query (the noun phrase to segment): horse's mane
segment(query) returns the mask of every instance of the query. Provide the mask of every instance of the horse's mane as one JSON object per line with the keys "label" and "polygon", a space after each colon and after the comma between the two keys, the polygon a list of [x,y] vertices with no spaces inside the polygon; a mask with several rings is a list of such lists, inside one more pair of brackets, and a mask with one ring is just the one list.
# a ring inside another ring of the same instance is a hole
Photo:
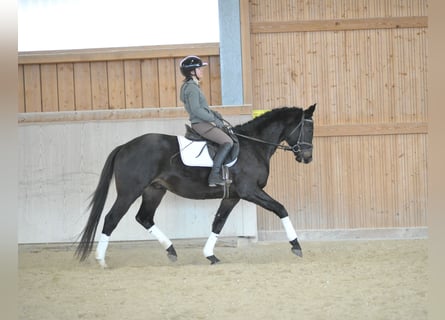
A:
{"label": "horse's mane", "polygon": [[298,114],[303,113],[303,109],[296,107],[282,107],[280,108],[273,109],[270,111],[266,112],[260,116],[253,119],[245,123],[238,125],[234,127],[234,131],[240,133],[252,133],[264,127],[267,123],[283,120],[288,120],[296,117]]}

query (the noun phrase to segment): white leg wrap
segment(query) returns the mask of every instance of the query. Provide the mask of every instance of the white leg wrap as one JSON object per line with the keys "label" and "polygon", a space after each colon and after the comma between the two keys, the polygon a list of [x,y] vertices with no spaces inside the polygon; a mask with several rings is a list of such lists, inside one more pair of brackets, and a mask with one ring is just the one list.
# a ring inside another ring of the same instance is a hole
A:
{"label": "white leg wrap", "polygon": [[286,217],[281,219],[282,223],[288,237],[289,241],[291,241],[297,238],[297,235],[291,221],[289,217]]}
{"label": "white leg wrap", "polygon": [[99,260],[103,261],[105,260],[105,256],[109,241],[109,236],[105,235],[106,234],[101,234],[99,241],[97,245],[96,252],[96,259]]}
{"label": "white leg wrap", "polygon": [[218,234],[212,232],[207,241],[204,247],[203,252],[204,256],[207,257],[215,255],[213,251],[216,244],[218,238]]}
{"label": "white leg wrap", "polygon": [[172,244],[172,243],[162,231],[155,225],[152,226],[152,227],[148,229],[148,232],[156,238],[164,248],[165,249],[169,248]]}

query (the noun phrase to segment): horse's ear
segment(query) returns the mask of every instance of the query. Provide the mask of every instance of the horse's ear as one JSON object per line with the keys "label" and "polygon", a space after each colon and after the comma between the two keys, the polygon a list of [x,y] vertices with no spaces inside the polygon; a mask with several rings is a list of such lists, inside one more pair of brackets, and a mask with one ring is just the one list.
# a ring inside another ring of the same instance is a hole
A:
{"label": "horse's ear", "polygon": [[314,112],[316,107],[316,103],[312,105],[304,111],[305,116],[309,118],[310,116],[311,118]]}

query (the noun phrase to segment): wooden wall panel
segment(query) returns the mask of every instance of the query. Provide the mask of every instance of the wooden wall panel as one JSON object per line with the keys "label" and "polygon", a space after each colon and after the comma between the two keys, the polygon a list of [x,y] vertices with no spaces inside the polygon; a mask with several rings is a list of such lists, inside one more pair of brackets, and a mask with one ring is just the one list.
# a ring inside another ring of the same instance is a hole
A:
{"label": "wooden wall panel", "polygon": [[130,60],[124,62],[125,76],[125,90],[126,100],[125,98],[126,103],[125,108],[138,108],[142,107],[142,91],[141,68],[141,64],[140,60]]}
{"label": "wooden wall panel", "polygon": [[18,68],[18,112],[20,113],[24,113],[25,111],[25,96],[24,77],[24,70],[23,65],[19,65]]}
{"label": "wooden wall panel", "polygon": [[[297,229],[338,229],[361,228],[396,228],[426,226],[427,199],[425,195],[427,184],[426,160],[426,135],[388,135],[390,136],[346,137],[319,137],[315,139],[314,162],[308,165],[298,164],[291,154],[280,152],[272,157],[270,182],[265,190],[273,197],[284,204],[294,222]],[[282,226],[273,213],[259,208],[258,222],[260,230],[281,230]]]}
{"label": "wooden wall panel", "polygon": [[156,107],[160,106],[159,87],[158,68],[158,64],[156,59],[147,59],[142,62],[141,66],[142,88],[142,99],[144,107]]}
{"label": "wooden wall panel", "polygon": [[96,110],[101,109],[108,109],[109,104],[108,87],[108,83],[107,62],[91,62],[90,68],[91,72],[91,78],[92,100],[92,108]]}
{"label": "wooden wall panel", "polygon": [[58,93],[59,111],[71,111],[75,110],[74,80],[74,68],[72,63],[62,63],[57,65],[57,75],[58,87],[59,95]]}
{"label": "wooden wall panel", "polygon": [[427,16],[427,3],[423,0],[411,0],[407,1],[399,0],[395,1],[389,0],[360,0],[350,1],[346,0],[338,1],[317,1],[307,2],[299,0],[250,0],[250,18],[252,23],[276,21],[282,22],[304,20],[319,20],[342,19],[410,16]]}
{"label": "wooden wall panel", "polygon": [[[174,107],[183,105],[179,98],[179,90],[183,80],[178,68],[180,60],[187,54],[197,54],[210,63],[209,68],[205,68],[206,75],[202,83],[202,87],[208,99],[210,105],[221,105],[221,88],[219,64],[219,44],[192,45],[102,49],[88,50],[74,50],[63,52],[41,52],[19,53],[19,86],[23,94],[19,98],[19,108],[20,112],[47,111],[56,111],[147,108]],[[26,108],[26,98],[30,104]],[[25,80],[25,67],[27,68]]]}
{"label": "wooden wall panel", "polygon": [[159,79],[160,101],[160,106],[171,107],[177,105],[177,101],[176,94],[177,96],[176,83],[176,73],[175,75],[176,68],[175,61],[172,57],[168,59],[163,59],[158,61],[159,74],[158,75]]}
{"label": "wooden wall panel", "polygon": [[40,65],[25,65],[24,68],[24,77],[23,75],[24,81],[24,103],[26,112],[42,112],[41,90]]}
{"label": "wooden wall panel", "polygon": [[80,62],[74,64],[74,72],[75,94],[75,110],[92,110],[92,98],[91,75],[91,68],[89,62]]}
{"label": "wooden wall panel", "polygon": [[[426,35],[425,30],[405,29],[401,30],[356,31],[336,33],[318,32],[291,34],[259,34],[253,36],[255,43],[253,91],[257,99],[255,104],[260,108],[271,108],[281,105],[308,105],[316,101],[323,106],[319,115],[320,125],[344,123],[379,123],[388,121],[401,122],[425,121],[427,116],[424,106],[426,101]],[[266,68],[270,65],[274,65],[274,69]]]}
{"label": "wooden wall panel", "polygon": [[[298,164],[290,154],[278,152],[273,159],[267,191],[287,208],[297,229],[397,228],[425,226],[427,205],[426,165],[427,153],[426,130],[417,131],[416,126],[427,123],[426,27],[426,1],[414,0],[407,2],[383,0],[365,1],[308,2],[295,0],[250,0],[250,28],[253,104],[255,109],[270,109],[285,105],[308,106],[314,102],[318,103],[315,119],[314,161],[309,165]],[[258,223],[260,234],[282,230],[281,222],[271,213],[259,208]]]}
{"label": "wooden wall panel", "polygon": [[57,64],[46,64],[41,66],[41,73],[42,95],[42,112],[53,112],[58,111],[59,104],[58,89],[58,85]]}
{"label": "wooden wall panel", "polygon": [[[181,100],[180,99],[180,89],[182,85],[184,82],[184,77],[178,68],[179,68],[180,63],[183,58],[181,57],[177,58],[176,57],[174,64],[176,69],[175,70],[175,81],[177,90],[176,99],[176,106],[182,106],[183,104]],[[205,59],[202,57],[201,57],[201,58]]]}
{"label": "wooden wall panel", "polygon": [[109,109],[125,109],[125,87],[124,68],[123,61],[108,61],[107,64],[108,84],[109,92]]}

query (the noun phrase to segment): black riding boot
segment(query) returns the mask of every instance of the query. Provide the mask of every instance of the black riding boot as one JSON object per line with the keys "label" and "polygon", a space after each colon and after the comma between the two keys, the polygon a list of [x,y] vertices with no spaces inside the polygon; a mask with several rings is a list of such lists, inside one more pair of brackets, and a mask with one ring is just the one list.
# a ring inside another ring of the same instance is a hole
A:
{"label": "black riding boot", "polygon": [[226,157],[230,151],[232,147],[232,144],[228,143],[227,143],[220,145],[213,161],[213,166],[208,178],[208,184],[210,187],[214,187],[217,185],[223,185],[226,183],[225,182],[222,177],[221,170],[224,161]]}

